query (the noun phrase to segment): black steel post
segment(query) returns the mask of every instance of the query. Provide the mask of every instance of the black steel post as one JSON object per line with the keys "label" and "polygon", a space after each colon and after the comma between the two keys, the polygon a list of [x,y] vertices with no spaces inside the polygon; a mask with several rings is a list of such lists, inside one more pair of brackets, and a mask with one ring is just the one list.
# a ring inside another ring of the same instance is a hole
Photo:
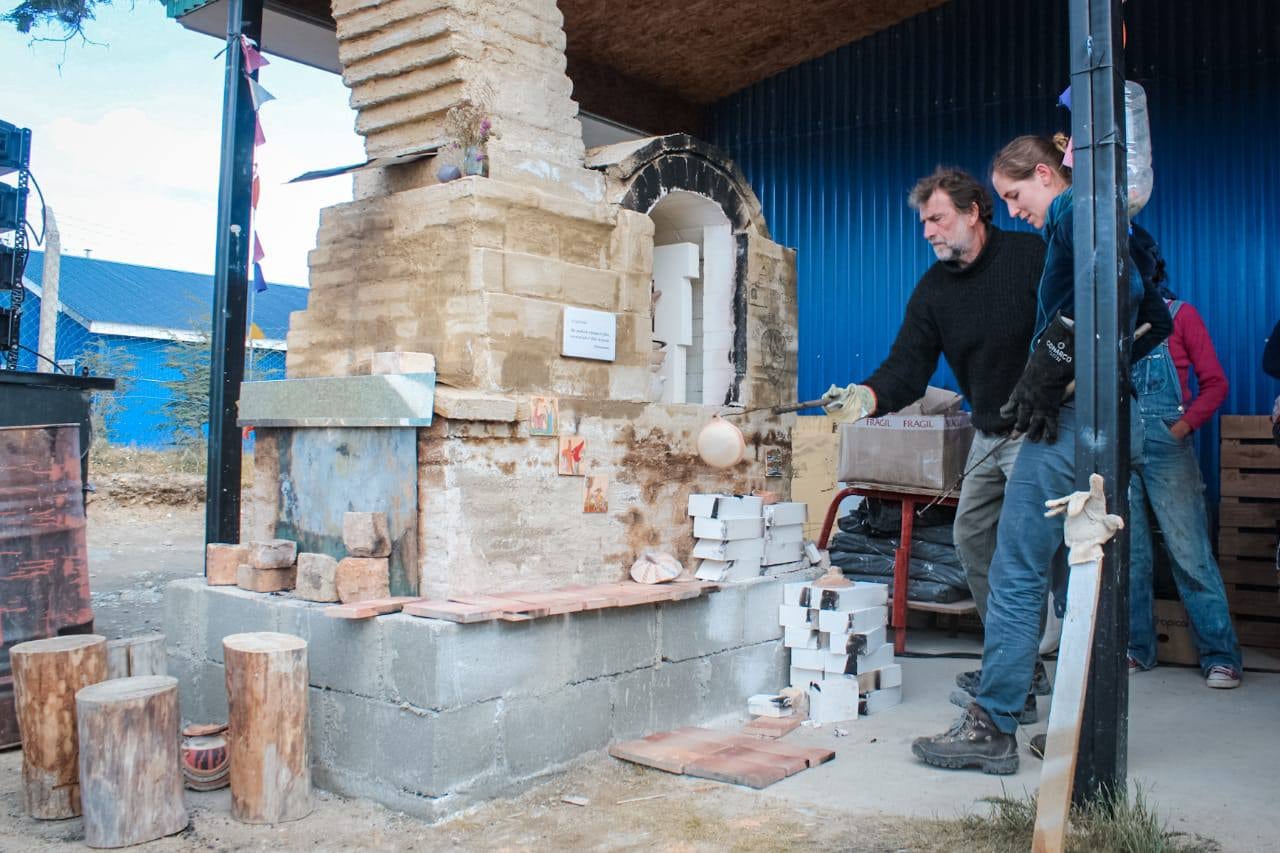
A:
{"label": "black steel post", "polygon": [[[1070,31],[1074,181],[1076,404],[1080,427],[1076,439],[1076,487],[1087,490],[1089,473],[1096,472],[1105,477],[1107,509],[1128,518],[1129,438],[1129,400],[1127,386],[1132,327],[1128,294],[1124,92],[1121,0],[1070,0]],[[1128,684],[1126,659],[1128,635],[1128,530],[1123,530],[1106,546],[1089,681],[1076,770],[1074,798],[1077,805],[1112,791],[1125,793],[1127,765]]]}
{"label": "black steel post", "polygon": [[241,434],[237,422],[238,401],[244,373],[252,178],[255,117],[239,42],[241,34],[259,43],[261,35],[263,0],[228,0],[228,36],[225,60],[223,118],[217,223],[214,299],[212,316],[206,516],[206,542],[239,542],[241,458]]}

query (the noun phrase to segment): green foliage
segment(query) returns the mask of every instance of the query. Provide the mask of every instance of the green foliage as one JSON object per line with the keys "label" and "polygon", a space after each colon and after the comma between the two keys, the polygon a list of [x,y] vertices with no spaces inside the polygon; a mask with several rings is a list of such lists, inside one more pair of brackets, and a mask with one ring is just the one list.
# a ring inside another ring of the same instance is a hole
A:
{"label": "green foliage", "polygon": [[100,338],[85,348],[77,357],[77,364],[93,376],[111,377],[117,381],[115,391],[94,392],[91,396],[91,426],[95,444],[106,441],[108,426],[124,408],[126,399],[132,392],[136,383],[137,359],[127,350],[110,346],[106,340]]}
{"label": "green foliage", "polygon": [[177,373],[177,377],[164,383],[171,396],[162,406],[162,411],[168,422],[174,441],[180,448],[195,449],[205,443],[204,429],[208,422],[210,375],[210,342],[207,333],[200,331],[195,340],[175,340],[170,347],[163,366]]}
{"label": "green foliage", "polygon": [[110,0],[24,0],[0,18],[5,22],[13,25],[21,33],[27,33],[43,25],[60,27],[66,40],[77,36],[83,36],[83,28],[85,23],[94,19],[96,6],[109,4]]}

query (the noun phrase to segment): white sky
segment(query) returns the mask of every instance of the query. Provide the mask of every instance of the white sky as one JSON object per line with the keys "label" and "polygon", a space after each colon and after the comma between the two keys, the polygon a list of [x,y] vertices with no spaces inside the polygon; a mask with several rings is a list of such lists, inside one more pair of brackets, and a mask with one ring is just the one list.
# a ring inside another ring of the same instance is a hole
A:
{"label": "white sky", "polygon": [[[31,168],[58,220],[64,254],[92,250],[92,257],[212,274],[224,65],[219,40],[189,31],[165,17],[164,6],[155,0],[119,1],[103,8],[85,30],[93,43],[36,43],[7,25],[0,25],[0,119],[33,130]],[[257,150],[262,185],[257,229],[266,252],[263,269],[268,281],[306,284],[306,254],[314,245],[319,209],[351,198],[350,177],[340,177],[290,186],[284,183],[304,171],[364,161],[362,141],[353,131],[354,114],[347,106],[348,92],[335,75],[269,56],[271,64],[260,72],[260,83],[278,99],[263,105],[260,116],[268,143]],[[40,217],[35,192],[28,217]]]}

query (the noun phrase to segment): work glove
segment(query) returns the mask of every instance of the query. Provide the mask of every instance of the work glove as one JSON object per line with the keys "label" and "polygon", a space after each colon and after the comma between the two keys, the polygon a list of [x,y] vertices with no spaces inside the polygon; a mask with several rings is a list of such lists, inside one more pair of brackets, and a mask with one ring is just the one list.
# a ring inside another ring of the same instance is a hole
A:
{"label": "work glove", "polygon": [[868,386],[855,384],[851,384],[843,388],[832,384],[824,396],[823,410],[838,423],[853,423],[870,415],[875,411],[877,403],[875,392]]}
{"label": "work glove", "polygon": [[1064,539],[1069,548],[1068,563],[1075,565],[1101,559],[1103,545],[1112,538],[1118,530],[1124,528],[1124,521],[1122,517],[1107,512],[1104,490],[1104,480],[1099,474],[1093,473],[1089,477],[1090,491],[1078,491],[1064,497],[1046,501],[1045,518],[1065,514]]}
{"label": "work glove", "polygon": [[1074,378],[1074,346],[1073,321],[1058,314],[1039,339],[1009,400],[999,411],[1004,418],[1015,418],[1014,431],[1025,434],[1030,441],[1053,443],[1057,438],[1059,413],[1067,388]]}

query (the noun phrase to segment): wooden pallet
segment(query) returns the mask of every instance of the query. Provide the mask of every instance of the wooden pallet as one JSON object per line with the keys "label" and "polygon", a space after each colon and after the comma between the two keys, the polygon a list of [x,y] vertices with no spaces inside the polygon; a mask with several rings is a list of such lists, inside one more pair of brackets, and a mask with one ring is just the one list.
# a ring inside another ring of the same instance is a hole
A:
{"label": "wooden pallet", "polygon": [[1280,449],[1272,440],[1270,419],[1265,416],[1224,416],[1221,420],[1221,495],[1218,548],[1219,561],[1230,609],[1241,644],[1280,648],[1280,578],[1275,565],[1277,544],[1280,539]]}

